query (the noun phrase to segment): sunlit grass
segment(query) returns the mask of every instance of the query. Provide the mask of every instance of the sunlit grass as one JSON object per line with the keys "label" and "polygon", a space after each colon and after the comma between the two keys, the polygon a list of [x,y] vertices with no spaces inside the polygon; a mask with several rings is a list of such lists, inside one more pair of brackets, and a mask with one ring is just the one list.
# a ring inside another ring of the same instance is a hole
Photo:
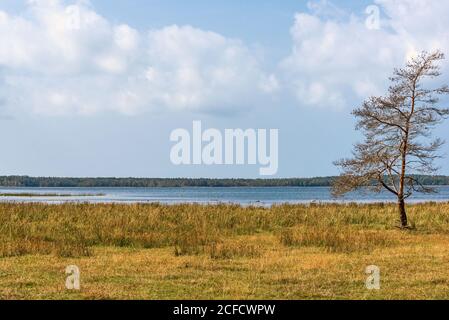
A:
{"label": "sunlit grass", "polygon": [[[433,203],[414,205],[407,208],[415,230],[403,231],[396,228],[396,206],[387,204],[309,205],[283,205],[270,208],[221,205],[216,206],[139,204],[124,205],[112,204],[63,204],[59,205],[2,203],[0,207],[0,298],[127,298],[176,299],[180,298],[207,299],[261,298],[289,299],[310,298],[432,298],[449,297],[449,269],[445,267],[449,261],[449,203]],[[77,264],[84,272],[84,291],[74,294],[64,290],[64,271],[67,264]],[[377,263],[383,270],[385,291],[368,293],[364,287],[364,267]]]}

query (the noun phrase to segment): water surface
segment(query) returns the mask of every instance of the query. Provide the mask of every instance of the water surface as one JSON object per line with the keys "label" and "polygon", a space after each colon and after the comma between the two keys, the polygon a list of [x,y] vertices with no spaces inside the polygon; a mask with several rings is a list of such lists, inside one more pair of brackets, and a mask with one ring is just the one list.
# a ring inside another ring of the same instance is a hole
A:
{"label": "water surface", "polygon": [[[273,187],[253,188],[249,187],[221,188],[210,187],[202,188],[187,187],[185,188],[0,188],[0,194],[24,194],[24,197],[13,196],[0,197],[0,202],[35,202],[50,203],[73,202],[106,203],[162,203],[166,204],[189,203],[230,203],[246,205],[254,204],[267,205],[286,203],[296,204],[301,203],[324,202],[358,202],[362,203],[375,202],[395,202],[394,196],[386,191],[378,194],[366,192],[353,192],[341,199],[334,199],[331,195],[329,187]],[[413,202],[444,201],[449,201],[449,186],[436,187],[439,193],[431,194],[416,194],[408,201]],[[71,196],[52,196],[57,194]],[[44,196],[34,197],[29,194]]]}

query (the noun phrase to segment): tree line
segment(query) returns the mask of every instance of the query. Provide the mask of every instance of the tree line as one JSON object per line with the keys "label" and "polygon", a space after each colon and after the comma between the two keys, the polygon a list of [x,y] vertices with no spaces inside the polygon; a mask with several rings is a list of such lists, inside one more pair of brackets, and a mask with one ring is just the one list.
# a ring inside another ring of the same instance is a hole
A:
{"label": "tree line", "polygon": [[[293,178],[283,179],[211,179],[165,178],[81,178],[49,177],[9,176],[2,176],[0,179],[0,186],[5,187],[46,187],[50,188],[75,187],[136,187],[140,188],[151,187],[331,187],[338,177]],[[449,176],[431,176],[421,175],[414,178],[423,185],[432,186],[445,185],[449,185]]]}

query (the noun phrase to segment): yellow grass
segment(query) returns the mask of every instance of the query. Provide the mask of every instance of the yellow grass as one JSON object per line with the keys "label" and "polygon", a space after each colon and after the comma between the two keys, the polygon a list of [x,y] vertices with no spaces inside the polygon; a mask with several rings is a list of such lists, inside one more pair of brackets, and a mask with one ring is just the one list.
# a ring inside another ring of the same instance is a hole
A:
{"label": "yellow grass", "polygon": [[[7,299],[449,299],[449,204],[429,204],[409,206],[410,219],[417,230],[403,231],[396,229],[396,206],[383,204],[369,205],[287,205],[270,208],[227,206],[174,205],[115,205],[68,204],[58,205],[32,204],[0,204],[0,298]],[[74,264],[81,269],[81,291],[68,291],[65,287],[65,267]],[[370,291],[365,288],[365,267],[376,264],[381,270],[381,291]]]}

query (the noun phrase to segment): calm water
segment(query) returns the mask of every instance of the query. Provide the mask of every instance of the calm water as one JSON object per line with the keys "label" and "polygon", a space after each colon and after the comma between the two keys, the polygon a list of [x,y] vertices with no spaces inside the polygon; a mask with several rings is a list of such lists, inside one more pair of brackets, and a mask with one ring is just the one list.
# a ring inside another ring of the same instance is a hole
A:
{"label": "calm water", "polygon": [[[360,192],[352,193],[341,199],[337,200],[333,199],[330,193],[330,189],[326,187],[279,187],[277,188],[0,188],[0,194],[48,194],[73,195],[69,197],[55,197],[51,196],[39,197],[0,197],[0,202],[41,202],[50,203],[73,202],[108,203],[155,203],[155,202],[168,204],[185,203],[232,203],[246,205],[252,204],[267,205],[286,203],[337,202],[383,202],[396,201],[388,192],[377,194]],[[437,187],[438,193],[434,194],[417,194],[409,201],[416,202],[439,201],[449,201],[449,186]]]}

